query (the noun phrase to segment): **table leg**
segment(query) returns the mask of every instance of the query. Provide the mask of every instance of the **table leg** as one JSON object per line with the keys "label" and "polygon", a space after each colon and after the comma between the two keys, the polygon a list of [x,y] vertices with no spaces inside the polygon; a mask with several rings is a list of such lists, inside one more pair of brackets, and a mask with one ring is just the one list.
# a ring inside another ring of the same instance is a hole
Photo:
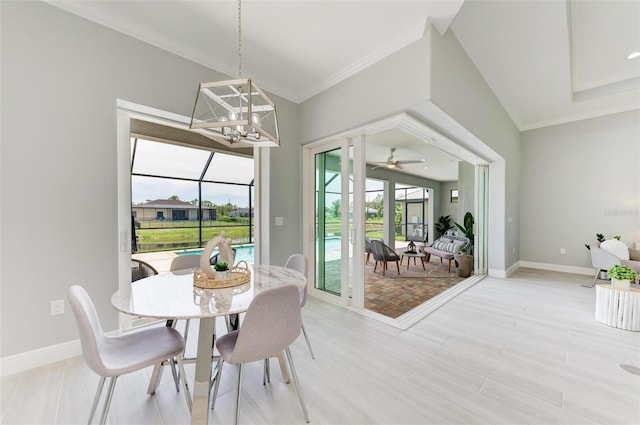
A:
{"label": "table leg", "polygon": [[208,424],[208,420],[210,397],[210,384],[212,368],[212,352],[215,324],[215,317],[200,318],[195,372],[191,418],[191,425],[204,425]]}
{"label": "table leg", "polygon": [[283,379],[286,384],[290,383],[290,380],[287,367],[284,358],[284,353],[280,351],[277,356],[282,375]]}

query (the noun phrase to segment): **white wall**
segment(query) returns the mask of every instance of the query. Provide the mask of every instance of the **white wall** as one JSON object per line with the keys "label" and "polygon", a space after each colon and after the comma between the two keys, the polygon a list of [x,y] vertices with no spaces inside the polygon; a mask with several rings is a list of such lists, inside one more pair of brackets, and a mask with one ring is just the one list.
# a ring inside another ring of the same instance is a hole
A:
{"label": "white wall", "polygon": [[[224,78],[221,74],[73,15],[41,2],[3,2],[1,6],[1,120],[1,215],[2,227],[1,250],[1,358],[77,339],[76,324],[69,309],[61,316],[49,317],[49,300],[66,299],[67,288],[74,283],[84,285],[94,300],[106,331],[118,328],[117,315],[109,301],[118,284],[118,253],[116,147],[116,99],[120,99],[188,116],[192,109],[198,83]],[[286,179],[288,166],[295,166],[296,152],[289,154],[285,147],[299,134],[294,105],[272,96],[277,105],[284,148],[275,155],[279,167],[272,176],[277,185]],[[280,229],[297,239],[296,219],[292,217]]]}
{"label": "white wall", "polygon": [[[573,266],[578,267],[591,267],[589,253],[583,244],[594,242],[596,233],[602,233],[609,238],[619,234],[630,247],[636,241],[640,241],[640,110],[601,117],[528,131],[522,133],[521,190],[521,260],[535,263]],[[560,248],[566,248],[566,255],[560,255]]]}

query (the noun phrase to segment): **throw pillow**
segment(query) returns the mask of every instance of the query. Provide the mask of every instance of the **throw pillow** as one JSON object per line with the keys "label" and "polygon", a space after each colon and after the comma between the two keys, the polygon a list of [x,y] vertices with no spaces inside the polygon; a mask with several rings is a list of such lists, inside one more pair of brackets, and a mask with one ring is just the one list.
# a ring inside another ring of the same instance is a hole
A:
{"label": "throw pillow", "polygon": [[629,250],[627,246],[622,242],[613,238],[612,240],[607,240],[601,243],[600,248],[614,255],[622,260],[629,260]]}

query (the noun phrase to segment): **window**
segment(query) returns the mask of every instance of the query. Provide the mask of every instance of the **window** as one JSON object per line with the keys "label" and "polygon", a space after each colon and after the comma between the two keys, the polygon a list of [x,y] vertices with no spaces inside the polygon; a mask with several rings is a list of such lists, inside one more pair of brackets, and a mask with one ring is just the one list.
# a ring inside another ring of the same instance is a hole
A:
{"label": "window", "polygon": [[453,203],[458,203],[458,196],[459,192],[458,189],[452,189],[450,192],[450,202]]}
{"label": "window", "polygon": [[137,252],[145,252],[202,247],[212,237],[224,231],[234,244],[254,243],[255,230],[253,204],[254,166],[253,158],[201,148],[142,139],[133,137],[131,141],[131,179],[132,213],[135,222],[133,230],[138,241],[136,248]]}

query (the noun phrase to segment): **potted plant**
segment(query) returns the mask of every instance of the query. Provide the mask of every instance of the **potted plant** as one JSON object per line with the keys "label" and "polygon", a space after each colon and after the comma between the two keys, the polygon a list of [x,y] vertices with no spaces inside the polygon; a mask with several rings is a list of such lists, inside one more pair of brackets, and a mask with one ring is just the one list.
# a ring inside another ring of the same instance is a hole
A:
{"label": "potted plant", "polygon": [[473,273],[474,265],[474,259],[473,255],[466,254],[467,249],[463,247],[458,253],[454,254],[454,258],[456,263],[456,276],[461,277],[468,278]]}
{"label": "potted plant", "polygon": [[451,224],[451,217],[452,216],[448,215],[446,216],[441,216],[439,219],[438,223],[435,223],[435,229],[439,232],[440,236],[443,236],[446,232],[448,230],[454,227]]}
{"label": "potted plant", "polygon": [[466,212],[465,216],[463,221],[464,225],[462,225],[456,222],[454,224],[463,234],[466,237],[470,240],[469,255],[473,255],[474,237],[473,231],[474,219],[471,212]]}
{"label": "potted plant", "polygon": [[463,225],[456,222],[455,225],[464,235],[470,242],[468,249],[464,247],[456,254],[454,256],[457,265],[456,272],[457,276],[462,277],[469,277],[473,272],[473,255],[474,237],[473,230],[474,220],[471,212],[467,212],[464,217]]}
{"label": "potted plant", "polygon": [[215,272],[216,271],[215,275],[216,279],[227,279],[230,275],[230,273],[228,265],[226,262],[219,262],[214,265]]}
{"label": "potted plant", "polygon": [[607,270],[607,274],[611,279],[613,288],[618,289],[629,290],[630,288],[631,281],[635,281],[637,277],[637,272],[628,266],[616,264]]}

